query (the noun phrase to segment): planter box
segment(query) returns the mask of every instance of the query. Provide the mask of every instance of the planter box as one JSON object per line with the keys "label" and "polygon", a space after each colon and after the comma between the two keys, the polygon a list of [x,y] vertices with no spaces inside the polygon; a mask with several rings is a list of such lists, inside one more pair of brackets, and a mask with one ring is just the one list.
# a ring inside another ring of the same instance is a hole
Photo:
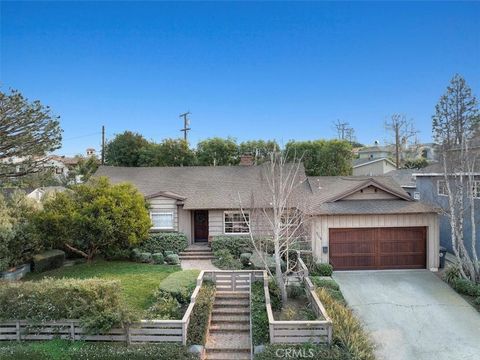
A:
{"label": "planter box", "polygon": [[24,264],[20,266],[19,266],[13,271],[0,272],[0,279],[10,281],[14,281],[22,279],[25,275],[31,271],[31,265],[29,264]]}

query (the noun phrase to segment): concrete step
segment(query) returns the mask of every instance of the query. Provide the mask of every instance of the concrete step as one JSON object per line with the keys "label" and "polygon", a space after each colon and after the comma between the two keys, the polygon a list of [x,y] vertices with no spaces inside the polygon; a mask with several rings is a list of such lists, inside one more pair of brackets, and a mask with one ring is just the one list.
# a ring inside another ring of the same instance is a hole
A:
{"label": "concrete step", "polygon": [[217,297],[214,301],[213,307],[249,307],[250,303],[248,298],[237,299],[233,298],[219,299]]}
{"label": "concrete step", "polygon": [[199,252],[210,251],[210,252],[212,251],[210,247],[206,246],[205,247],[191,248],[187,248],[183,251],[188,252]]}
{"label": "concrete step", "polygon": [[202,250],[204,251],[186,251],[180,252],[180,255],[193,255],[210,254],[214,254],[210,251]]}
{"label": "concrete step", "polygon": [[226,322],[224,323],[215,323],[210,325],[209,330],[211,333],[216,332],[221,332],[225,333],[232,332],[249,332],[250,330],[250,325],[248,321],[247,322],[237,323]]}
{"label": "concrete step", "polygon": [[230,323],[249,323],[250,319],[250,318],[249,314],[212,314],[211,323],[211,324]]}
{"label": "concrete step", "polygon": [[209,260],[214,259],[216,258],[212,255],[179,255],[179,259],[190,260]]}
{"label": "concrete step", "polygon": [[240,307],[234,308],[230,307],[226,308],[221,308],[223,307],[217,308],[215,306],[212,310],[212,315],[244,315],[242,314],[249,315],[250,313],[250,309],[248,308],[244,308]]}
{"label": "concrete step", "polygon": [[206,359],[211,360],[250,360],[250,352],[243,352],[239,353],[227,352],[229,351],[223,352],[220,351],[216,352],[207,352],[206,357]]}
{"label": "concrete step", "polygon": [[233,298],[237,299],[244,298],[249,298],[249,292],[247,291],[217,291],[215,297],[217,299]]}

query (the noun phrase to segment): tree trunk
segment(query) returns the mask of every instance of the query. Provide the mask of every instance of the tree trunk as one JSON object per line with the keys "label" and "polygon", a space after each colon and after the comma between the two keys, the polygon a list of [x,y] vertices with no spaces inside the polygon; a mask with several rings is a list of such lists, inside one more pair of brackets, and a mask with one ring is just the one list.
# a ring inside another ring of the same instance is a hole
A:
{"label": "tree trunk", "polygon": [[287,293],[285,283],[282,272],[281,266],[280,247],[278,241],[275,241],[275,275],[278,287],[279,287],[281,295],[282,305],[282,306],[286,304],[287,300]]}

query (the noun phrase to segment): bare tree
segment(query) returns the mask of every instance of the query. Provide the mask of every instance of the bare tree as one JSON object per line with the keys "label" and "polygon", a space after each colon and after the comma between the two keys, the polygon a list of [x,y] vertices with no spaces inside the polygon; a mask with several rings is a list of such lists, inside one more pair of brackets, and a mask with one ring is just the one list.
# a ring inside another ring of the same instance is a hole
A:
{"label": "bare tree", "polygon": [[[263,179],[266,185],[266,189],[260,193],[253,193],[248,207],[244,207],[240,198],[242,213],[249,228],[249,235],[256,253],[262,260],[266,269],[272,277],[267,260],[267,248],[273,244],[275,268],[274,276],[281,292],[282,303],[287,301],[286,281],[287,275],[293,272],[296,267],[296,258],[291,258],[291,250],[296,249],[302,241],[306,241],[306,223],[308,219],[299,208],[299,204],[305,203],[306,198],[303,198],[305,182],[301,160],[296,158],[287,162],[286,154],[279,152],[270,152],[269,161],[263,165]],[[287,267],[282,269],[283,258]]]}
{"label": "bare tree", "polygon": [[[448,198],[448,210],[444,212],[450,221],[452,247],[458,263],[462,277],[480,283],[480,276],[479,261],[476,249],[475,197],[478,196],[477,180],[474,175],[477,167],[478,152],[472,150],[471,146],[475,130],[478,125],[479,119],[478,102],[463,78],[456,74],[447,88],[446,93],[441,97],[436,107],[436,114],[432,117],[434,136],[440,147],[440,157],[443,168],[444,185]],[[471,234],[465,234],[465,221],[468,217],[471,222]],[[465,242],[465,236],[471,236],[471,248],[467,249]]]}
{"label": "bare tree", "polygon": [[389,144],[393,144],[395,147],[395,159],[396,169],[400,168],[401,163],[402,159],[402,154],[408,144],[412,139],[416,138],[418,131],[416,131],[413,124],[413,120],[407,119],[406,115],[396,113],[391,116],[390,120],[385,120],[385,128],[392,135],[393,141],[389,142]]}
{"label": "bare tree", "polygon": [[350,125],[348,122],[342,122],[338,119],[337,121],[333,123],[336,130],[338,139],[341,140],[347,141],[351,143],[356,142],[355,130]]}

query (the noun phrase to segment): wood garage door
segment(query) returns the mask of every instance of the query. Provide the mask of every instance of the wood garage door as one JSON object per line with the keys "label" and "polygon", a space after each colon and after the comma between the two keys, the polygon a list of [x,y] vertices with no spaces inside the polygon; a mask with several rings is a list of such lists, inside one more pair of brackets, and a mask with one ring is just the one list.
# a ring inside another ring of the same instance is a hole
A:
{"label": "wood garage door", "polygon": [[329,233],[330,255],[330,262],[335,270],[390,269],[417,269],[426,267],[426,227],[410,227],[408,228],[358,228],[330,229]]}

